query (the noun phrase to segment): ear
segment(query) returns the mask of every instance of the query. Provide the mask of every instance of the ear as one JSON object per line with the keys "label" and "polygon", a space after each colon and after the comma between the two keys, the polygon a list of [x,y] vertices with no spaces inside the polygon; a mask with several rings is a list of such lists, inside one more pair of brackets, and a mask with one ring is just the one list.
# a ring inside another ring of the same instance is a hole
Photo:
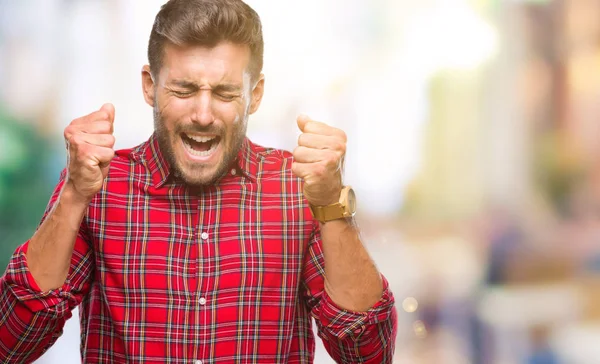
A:
{"label": "ear", "polygon": [[249,110],[249,114],[251,114],[255,113],[258,109],[261,103],[264,91],[264,74],[260,73],[259,79],[252,91],[251,96],[251,104]]}
{"label": "ear", "polygon": [[142,85],[143,95],[146,103],[152,107],[154,107],[155,99],[154,100],[155,94],[155,86],[153,78],[150,69],[149,65],[144,65],[141,72],[142,80]]}

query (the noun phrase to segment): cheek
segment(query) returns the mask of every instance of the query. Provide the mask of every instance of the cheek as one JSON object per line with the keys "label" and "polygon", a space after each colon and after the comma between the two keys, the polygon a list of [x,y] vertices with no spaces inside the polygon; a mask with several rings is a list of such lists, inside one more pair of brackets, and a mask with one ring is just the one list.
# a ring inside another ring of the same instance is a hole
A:
{"label": "cheek", "polygon": [[189,115],[189,106],[190,102],[184,99],[166,98],[163,103],[159,104],[159,110],[160,117],[165,127],[171,130],[175,128],[175,123],[186,120],[186,115]]}
{"label": "cheek", "polygon": [[244,109],[245,105],[239,102],[232,102],[228,103],[220,102],[215,102],[213,110],[218,119],[222,120],[226,124],[235,124],[240,121],[244,113]]}
{"label": "cheek", "polygon": [[160,110],[163,115],[167,116],[176,115],[176,116],[184,113],[186,109],[190,108],[192,102],[188,99],[180,99],[173,97],[166,97],[161,104]]}

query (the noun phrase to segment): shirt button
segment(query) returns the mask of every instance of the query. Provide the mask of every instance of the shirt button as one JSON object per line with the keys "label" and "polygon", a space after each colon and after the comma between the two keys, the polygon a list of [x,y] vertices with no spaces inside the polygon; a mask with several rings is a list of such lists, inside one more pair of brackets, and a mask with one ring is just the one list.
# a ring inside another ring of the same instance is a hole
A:
{"label": "shirt button", "polygon": [[204,240],[207,240],[209,236],[210,235],[206,232],[202,232],[201,234],[201,238]]}
{"label": "shirt button", "polygon": [[201,360],[197,360],[193,363],[196,364],[203,364],[203,361]]}
{"label": "shirt button", "polygon": [[231,170],[231,174],[235,176],[237,173],[236,169],[235,168]]}
{"label": "shirt button", "polygon": [[206,298],[202,297],[199,300],[200,305],[205,305],[207,302]]}

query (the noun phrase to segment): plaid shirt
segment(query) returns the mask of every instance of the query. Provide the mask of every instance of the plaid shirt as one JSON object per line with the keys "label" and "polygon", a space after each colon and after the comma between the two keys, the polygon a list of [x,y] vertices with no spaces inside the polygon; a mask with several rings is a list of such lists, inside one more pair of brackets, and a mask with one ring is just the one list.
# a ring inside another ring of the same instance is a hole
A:
{"label": "plaid shirt", "polygon": [[[68,277],[61,288],[42,293],[28,270],[25,254],[27,243],[18,248],[0,282],[0,361],[13,363],[30,362],[42,355],[62,333],[62,328],[75,306],[80,305],[82,360],[86,363],[130,362],[135,363],[312,363],[315,345],[311,317],[315,320],[326,349],[336,361],[346,363],[391,363],[396,329],[395,303],[385,278],[383,297],[368,312],[360,313],[343,310],[330,299],[324,289],[324,260],[318,222],[313,219],[303,195],[301,181],[291,173],[292,156],[288,152],[260,147],[246,139],[233,168],[217,184],[193,189],[180,182],[170,171],[154,137],[136,148],[117,152],[102,190],[94,198],[82,223],[75,245]],[[57,199],[64,180],[64,171],[45,215]]]}

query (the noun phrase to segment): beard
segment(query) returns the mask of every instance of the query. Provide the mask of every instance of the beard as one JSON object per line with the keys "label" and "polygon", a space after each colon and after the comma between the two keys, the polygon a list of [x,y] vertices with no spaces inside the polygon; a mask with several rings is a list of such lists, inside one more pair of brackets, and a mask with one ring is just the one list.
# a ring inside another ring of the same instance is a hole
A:
{"label": "beard", "polygon": [[[222,125],[213,124],[205,127],[195,124],[176,124],[173,130],[169,131],[156,105],[153,108],[153,113],[155,133],[161,153],[169,165],[171,172],[175,177],[180,178],[183,182],[192,187],[198,187],[215,184],[221,178],[226,174],[237,156],[246,136],[248,113],[247,109],[237,122],[232,123],[229,136],[226,128]],[[181,143],[181,135],[184,133],[208,133],[220,136],[219,140],[222,156],[213,172],[207,171],[208,167],[199,164],[191,166],[189,164],[186,166],[184,161],[178,159],[175,150],[175,143]]]}

